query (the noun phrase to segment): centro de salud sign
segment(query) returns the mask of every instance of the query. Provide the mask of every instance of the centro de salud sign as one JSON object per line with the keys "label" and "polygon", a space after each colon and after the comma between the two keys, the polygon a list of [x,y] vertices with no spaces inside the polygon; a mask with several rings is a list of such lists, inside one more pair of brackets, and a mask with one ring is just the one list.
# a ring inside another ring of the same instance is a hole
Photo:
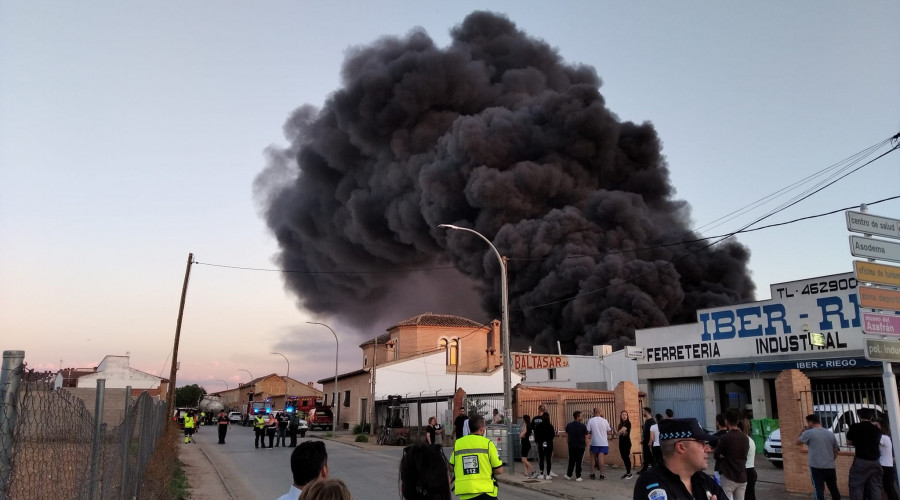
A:
{"label": "centro de salud sign", "polygon": [[513,370],[522,371],[530,369],[543,369],[565,367],[569,366],[568,356],[562,355],[533,354],[529,353],[512,353]]}

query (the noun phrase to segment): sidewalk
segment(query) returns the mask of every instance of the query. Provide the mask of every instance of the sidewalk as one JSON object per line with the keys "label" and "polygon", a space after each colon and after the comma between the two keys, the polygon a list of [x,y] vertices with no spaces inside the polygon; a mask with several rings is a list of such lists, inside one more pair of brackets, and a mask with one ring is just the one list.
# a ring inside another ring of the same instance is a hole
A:
{"label": "sidewalk", "polygon": [[[566,471],[567,459],[554,459],[552,463],[552,471],[559,475],[549,480],[528,479],[523,476],[524,467],[520,461],[514,464],[515,471],[511,473],[509,466],[504,467],[506,473],[497,477],[499,482],[538,491],[548,496],[575,500],[592,499],[632,499],[634,485],[638,476],[636,472],[631,480],[624,480],[620,477],[625,473],[624,468],[606,466],[605,471],[606,480],[594,480],[588,479],[587,463],[582,464],[584,481],[567,480],[563,477]],[[758,481],[756,487],[757,498],[800,499],[808,499],[809,495],[786,493],[783,483]],[[332,439],[364,449],[378,449],[373,436],[368,443],[357,443],[353,434],[338,433],[335,437],[323,439]],[[712,473],[712,460],[710,460],[708,473]],[[448,455],[453,449],[445,448]],[[536,460],[531,464],[537,468]]]}

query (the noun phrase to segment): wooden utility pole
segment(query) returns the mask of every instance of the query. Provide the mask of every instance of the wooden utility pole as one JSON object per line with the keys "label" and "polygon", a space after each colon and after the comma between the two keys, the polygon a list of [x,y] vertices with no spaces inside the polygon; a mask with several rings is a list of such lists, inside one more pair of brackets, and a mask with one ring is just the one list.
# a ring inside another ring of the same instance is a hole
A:
{"label": "wooden utility pole", "polygon": [[172,418],[175,406],[176,377],[178,365],[178,352],[182,322],[184,309],[190,274],[193,258],[193,254],[189,253],[183,285],[178,316],[177,321],[175,338],[174,342],[167,400],[168,402],[168,409],[167,418]]}
{"label": "wooden utility pole", "polygon": [[373,365],[371,375],[371,393],[370,426],[370,431],[369,435],[374,435],[375,433],[376,424],[375,420],[376,416],[375,406],[376,382],[375,378],[376,374],[378,338],[376,335],[373,351]]}

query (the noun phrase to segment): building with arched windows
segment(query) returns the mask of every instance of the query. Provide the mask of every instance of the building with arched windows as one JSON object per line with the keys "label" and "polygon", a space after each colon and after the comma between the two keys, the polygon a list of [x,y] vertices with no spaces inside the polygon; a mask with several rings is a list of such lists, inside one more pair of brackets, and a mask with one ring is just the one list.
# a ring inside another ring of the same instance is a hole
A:
{"label": "building with arched windows", "polygon": [[[336,399],[340,406],[340,426],[349,427],[370,422],[373,417],[373,405],[386,400],[388,395],[401,395],[404,400],[427,404],[428,412],[423,418],[427,423],[428,416],[438,416],[440,421],[447,407],[446,400],[460,387],[471,393],[503,393],[503,375],[500,342],[500,320],[484,324],[460,316],[426,313],[404,320],[386,329],[386,333],[360,344],[362,359],[362,369],[338,375],[338,397],[334,393],[334,376],[317,380],[323,387],[327,404],[332,404]],[[521,381],[521,376],[513,371],[511,378],[513,387]],[[414,426],[418,423],[418,413],[410,411]]]}

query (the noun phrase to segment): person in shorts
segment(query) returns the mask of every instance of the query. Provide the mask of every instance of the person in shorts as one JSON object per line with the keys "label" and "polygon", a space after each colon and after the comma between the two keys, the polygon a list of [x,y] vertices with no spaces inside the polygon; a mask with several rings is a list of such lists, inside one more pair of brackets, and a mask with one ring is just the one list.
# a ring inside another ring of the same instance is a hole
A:
{"label": "person in shorts", "polygon": [[[605,480],[604,469],[605,456],[609,450],[609,436],[612,430],[610,425],[599,408],[595,407],[593,410],[593,415],[589,420],[587,424],[587,430],[591,437],[590,447],[591,469],[589,478],[594,479]],[[596,465],[598,472],[596,477],[594,473],[594,466]]]}

